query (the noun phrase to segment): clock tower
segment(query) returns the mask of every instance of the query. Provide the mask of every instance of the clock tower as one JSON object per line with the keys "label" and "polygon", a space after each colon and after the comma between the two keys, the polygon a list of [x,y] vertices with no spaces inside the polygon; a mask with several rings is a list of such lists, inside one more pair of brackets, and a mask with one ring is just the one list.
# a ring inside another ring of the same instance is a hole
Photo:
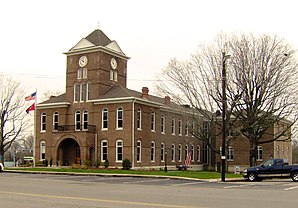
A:
{"label": "clock tower", "polygon": [[66,100],[71,103],[74,102],[83,102],[100,98],[107,90],[113,86],[118,85],[126,88],[127,84],[127,62],[129,58],[123,52],[115,40],[111,41],[101,30],[97,29],[86,37],[81,39],[78,43],[67,52],[65,53],[67,56],[66,85]]}

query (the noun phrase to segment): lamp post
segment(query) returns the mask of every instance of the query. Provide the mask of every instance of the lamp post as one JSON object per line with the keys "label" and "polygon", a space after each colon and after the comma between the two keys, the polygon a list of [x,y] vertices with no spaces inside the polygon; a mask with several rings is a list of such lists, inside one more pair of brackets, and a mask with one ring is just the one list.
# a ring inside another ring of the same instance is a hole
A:
{"label": "lamp post", "polygon": [[227,104],[226,95],[226,61],[229,57],[230,59],[230,55],[226,55],[225,52],[222,52],[222,93],[222,150],[221,161],[222,165],[221,176],[221,181],[224,182],[225,182],[226,163],[226,108]]}

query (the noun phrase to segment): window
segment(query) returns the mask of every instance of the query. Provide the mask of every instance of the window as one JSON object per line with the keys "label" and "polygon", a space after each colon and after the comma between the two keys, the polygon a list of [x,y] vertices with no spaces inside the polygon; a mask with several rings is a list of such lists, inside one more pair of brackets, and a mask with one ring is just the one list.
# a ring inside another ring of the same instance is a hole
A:
{"label": "window", "polygon": [[195,122],[193,120],[192,125],[192,127],[191,132],[193,138],[195,134]]}
{"label": "window", "polygon": [[190,145],[191,151],[190,149],[191,153],[191,161],[194,161],[194,145]]}
{"label": "window", "polygon": [[197,161],[200,162],[200,147],[201,146],[197,145]]}
{"label": "window", "polygon": [[75,130],[78,131],[81,129],[81,116],[80,111],[76,111],[75,116]]}
{"label": "window", "polygon": [[155,131],[155,112],[152,112],[151,115],[151,131]]}
{"label": "window", "polygon": [[80,101],[83,102],[84,101],[85,93],[84,89],[84,85],[85,84],[81,83],[80,88]]}
{"label": "window", "polygon": [[58,130],[58,112],[54,112],[53,117],[53,130],[56,131]]}
{"label": "window", "polygon": [[186,143],[185,148],[185,161],[187,159],[188,153],[188,145]]}
{"label": "window", "polygon": [[123,129],[123,110],[121,107],[117,109],[117,124],[116,129]]}
{"label": "window", "polygon": [[150,156],[151,162],[155,162],[155,143],[153,142],[151,142],[151,149]]}
{"label": "window", "polygon": [[172,144],[171,153],[172,159],[171,157],[173,163],[174,161],[175,163],[175,144]]}
{"label": "window", "polygon": [[203,124],[203,134],[205,138],[208,138],[209,134],[209,123],[206,121],[204,121]]}
{"label": "window", "polygon": [[178,151],[178,159],[181,163],[182,159],[182,146],[183,145],[179,144]]}
{"label": "window", "polygon": [[79,84],[75,84],[74,87],[74,102],[78,102],[79,100],[79,91],[80,85]]}
{"label": "window", "polygon": [[172,135],[175,135],[175,119],[176,118],[172,117],[172,123],[171,127],[172,131]]}
{"label": "window", "polygon": [[112,70],[111,68],[110,73],[110,80],[113,81],[117,82],[117,78],[118,74],[117,76],[117,70]]}
{"label": "window", "polygon": [[262,146],[258,146],[257,149],[257,159],[258,161],[262,161],[263,159],[263,150]]}
{"label": "window", "polygon": [[203,148],[202,152],[203,156],[203,163],[206,164],[208,163],[208,146],[206,142],[203,143]]}
{"label": "window", "polygon": [[140,164],[141,160],[141,141],[139,141],[141,140],[137,141],[137,162],[139,162]]}
{"label": "window", "polygon": [[40,146],[40,160],[45,160],[46,159],[45,155],[46,151],[46,142],[45,141],[41,141]]}
{"label": "window", "polygon": [[164,162],[165,160],[165,144],[163,143],[161,143],[161,162]]}
{"label": "window", "polygon": [[84,68],[82,69],[83,73],[83,78],[86,79],[87,77],[87,68]]}
{"label": "window", "polygon": [[137,129],[139,129],[140,131],[141,127],[141,109],[138,108],[137,111]]}
{"label": "window", "polygon": [[107,160],[108,152],[108,142],[105,140],[104,139],[101,143],[101,161],[103,162]]}
{"label": "window", "polygon": [[178,133],[180,137],[182,134],[182,121],[179,117],[178,126]]}
{"label": "window", "polygon": [[103,109],[102,112],[102,130],[107,130],[108,128],[108,109]]}
{"label": "window", "polygon": [[91,88],[91,83],[92,82],[88,81],[86,87],[86,100],[91,100],[91,96],[90,92]]}
{"label": "window", "polygon": [[83,115],[83,130],[88,130],[88,111],[86,110],[84,110]]}
{"label": "window", "polygon": [[165,134],[165,116],[163,115],[161,115],[161,133],[164,134]]}
{"label": "window", "polygon": [[41,131],[44,132],[46,131],[46,113],[42,113],[41,118]]}
{"label": "window", "polygon": [[82,68],[78,69],[77,74],[77,79],[81,79],[82,77],[82,69],[80,69]]}
{"label": "window", "polygon": [[188,136],[189,134],[188,120],[186,120],[185,125],[185,136]]}
{"label": "window", "polygon": [[118,140],[117,142],[116,140],[116,162],[122,162],[123,154],[123,144],[122,140]]}
{"label": "window", "polygon": [[228,151],[227,160],[229,161],[233,161],[234,159],[234,148],[232,146],[228,146]]}

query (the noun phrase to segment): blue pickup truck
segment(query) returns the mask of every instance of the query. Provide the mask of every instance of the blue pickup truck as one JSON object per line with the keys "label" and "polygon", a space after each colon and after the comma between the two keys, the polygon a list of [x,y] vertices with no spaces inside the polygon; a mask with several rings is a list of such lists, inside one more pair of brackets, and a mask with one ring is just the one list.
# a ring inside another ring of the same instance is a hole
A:
{"label": "blue pickup truck", "polygon": [[261,180],[265,178],[292,178],[293,182],[298,182],[298,165],[288,165],[287,161],[283,159],[270,159],[258,166],[252,167],[245,169],[243,173],[243,177],[251,181]]}

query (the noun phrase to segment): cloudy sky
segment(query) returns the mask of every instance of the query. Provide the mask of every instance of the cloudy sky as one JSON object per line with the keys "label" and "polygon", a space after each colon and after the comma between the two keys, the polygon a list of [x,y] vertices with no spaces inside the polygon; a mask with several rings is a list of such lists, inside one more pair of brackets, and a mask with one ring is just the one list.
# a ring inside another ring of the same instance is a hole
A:
{"label": "cloudy sky", "polygon": [[196,50],[200,43],[205,43],[214,39],[218,32],[243,32],[259,34],[264,33],[276,35],[284,38],[298,50],[298,31],[297,26],[298,14],[296,2],[292,0],[252,0],[248,1],[232,0],[142,0],[49,0],[10,0],[1,2],[0,13],[0,25],[1,29],[0,36],[0,73],[4,76],[10,76],[21,81],[25,88],[30,93],[37,89],[40,94],[47,90],[56,90],[65,91],[66,56],[62,53],[67,51],[78,42],[81,38],[85,37],[95,29],[99,28],[112,40],[116,40],[125,54],[131,58],[128,63],[128,88],[140,91],[143,86],[147,86],[152,93],[155,77],[167,64],[171,58],[186,59]]}

